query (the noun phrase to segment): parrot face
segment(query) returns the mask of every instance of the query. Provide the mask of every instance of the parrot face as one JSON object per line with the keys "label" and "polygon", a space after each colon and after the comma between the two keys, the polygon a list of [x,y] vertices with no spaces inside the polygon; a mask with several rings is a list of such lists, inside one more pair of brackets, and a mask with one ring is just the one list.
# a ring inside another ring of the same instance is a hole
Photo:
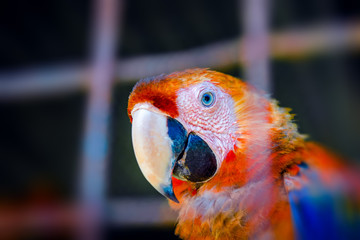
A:
{"label": "parrot face", "polygon": [[[132,135],[133,145],[137,161],[145,177],[159,192],[173,201],[178,202],[173,190],[172,178],[174,177],[180,180],[195,183],[203,183],[211,179],[217,172],[228,152],[234,149],[239,134],[233,99],[226,91],[204,75],[199,80],[198,76],[188,78],[189,72],[184,74],[140,81],[135,87],[129,99],[129,113],[132,120]],[[168,103],[162,105],[159,101]],[[143,89],[152,89],[149,92]]]}

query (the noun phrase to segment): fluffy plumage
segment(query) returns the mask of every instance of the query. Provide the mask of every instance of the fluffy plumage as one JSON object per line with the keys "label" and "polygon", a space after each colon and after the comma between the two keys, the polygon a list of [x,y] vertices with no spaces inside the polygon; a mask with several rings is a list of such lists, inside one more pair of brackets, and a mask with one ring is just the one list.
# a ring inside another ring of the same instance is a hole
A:
{"label": "fluffy plumage", "polygon": [[[346,167],[336,156],[317,144],[305,141],[305,136],[298,133],[297,128],[288,109],[280,108],[276,102],[242,81],[228,75],[205,69],[192,69],[139,81],[130,96],[129,100],[128,113],[130,118],[135,105],[141,103],[149,104],[165,115],[177,119],[188,131],[197,133],[211,146],[217,157],[218,169],[215,175],[206,182],[196,183],[172,178],[173,189],[179,203],[170,201],[170,205],[180,213],[175,233],[184,239],[278,239],[307,238],[327,232],[325,224],[314,227],[316,221],[322,221],[322,212],[316,212],[319,206],[318,200],[324,201],[322,193],[326,193],[334,199],[325,207],[341,211],[337,198],[346,199],[347,209],[351,216],[348,225],[340,227],[343,234],[350,237],[359,236],[359,230],[353,230],[360,226],[359,209],[360,182],[358,173]],[[198,95],[203,90],[215,92],[217,99],[216,106],[206,109],[197,104]],[[316,231],[309,229],[308,223],[315,220],[311,225]],[[335,226],[338,216],[333,214]],[[311,213],[302,214],[307,211]]]}

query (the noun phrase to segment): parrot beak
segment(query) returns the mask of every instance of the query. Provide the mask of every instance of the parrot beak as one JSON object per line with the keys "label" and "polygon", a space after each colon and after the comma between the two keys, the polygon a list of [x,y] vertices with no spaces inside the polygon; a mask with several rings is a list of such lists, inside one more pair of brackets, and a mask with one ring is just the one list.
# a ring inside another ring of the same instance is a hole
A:
{"label": "parrot beak", "polygon": [[202,182],[211,178],[215,173],[217,169],[216,157],[208,145],[200,137],[193,133],[188,134],[184,127],[177,120],[156,112],[143,108],[137,108],[132,111],[132,138],[135,155],[140,168],[144,176],[153,187],[163,195],[177,203],[179,202],[174,193],[172,182],[172,176],[182,180],[186,180],[194,182]]}
{"label": "parrot beak", "polygon": [[[133,121],[132,124],[132,138],[135,155],[141,170],[143,174],[150,184],[159,192],[173,201],[178,202],[173,191],[171,178],[176,159],[183,149],[186,139],[186,130],[181,126],[170,126],[171,130],[169,130],[168,121],[169,117],[141,108],[132,112]],[[169,131],[172,132],[173,130],[177,131],[179,141],[174,142],[169,135]],[[176,127],[179,129],[172,129]]]}

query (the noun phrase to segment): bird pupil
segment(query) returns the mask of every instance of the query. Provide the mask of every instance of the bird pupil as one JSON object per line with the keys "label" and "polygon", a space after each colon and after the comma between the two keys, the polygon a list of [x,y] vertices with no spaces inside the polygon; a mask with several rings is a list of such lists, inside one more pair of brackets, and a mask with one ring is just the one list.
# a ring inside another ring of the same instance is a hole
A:
{"label": "bird pupil", "polygon": [[209,102],[210,101],[210,97],[207,93],[205,96],[205,102]]}

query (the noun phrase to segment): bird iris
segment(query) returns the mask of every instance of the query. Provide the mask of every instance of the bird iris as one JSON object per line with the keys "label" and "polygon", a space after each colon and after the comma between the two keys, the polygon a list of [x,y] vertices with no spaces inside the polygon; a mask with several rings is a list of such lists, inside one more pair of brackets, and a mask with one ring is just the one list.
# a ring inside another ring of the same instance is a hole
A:
{"label": "bird iris", "polygon": [[213,103],[215,99],[214,95],[210,92],[206,92],[202,95],[201,100],[202,104],[206,107],[210,107]]}

